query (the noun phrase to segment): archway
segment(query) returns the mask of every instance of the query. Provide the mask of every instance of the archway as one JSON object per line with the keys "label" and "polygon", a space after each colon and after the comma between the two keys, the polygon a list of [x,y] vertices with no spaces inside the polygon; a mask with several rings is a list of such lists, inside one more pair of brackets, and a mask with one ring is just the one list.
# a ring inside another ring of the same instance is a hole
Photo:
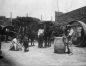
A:
{"label": "archway", "polygon": [[[86,46],[85,42],[86,43],[85,41],[86,37],[86,24],[84,22],[80,21],[72,21],[70,22],[66,25],[71,25],[75,26],[77,31],[78,31],[79,28],[81,28],[81,36],[76,38],[78,39],[77,40],[72,42],[74,43],[74,44],[78,46]],[[77,35],[78,35],[78,34],[77,33]]]}

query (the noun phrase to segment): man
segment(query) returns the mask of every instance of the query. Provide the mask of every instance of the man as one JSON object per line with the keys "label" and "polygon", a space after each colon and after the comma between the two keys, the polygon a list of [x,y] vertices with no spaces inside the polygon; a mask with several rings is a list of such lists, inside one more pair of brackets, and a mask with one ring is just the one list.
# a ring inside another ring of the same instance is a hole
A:
{"label": "man", "polygon": [[39,29],[38,34],[38,47],[41,48],[43,47],[43,39],[44,33],[44,29]]}
{"label": "man", "polygon": [[63,37],[63,41],[66,47],[68,54],[73,54],[72,51],[71,47],[73,38],[74,30],[71,26],[70,27],[66,27],[65,33]]}
{"label": "man", "polygon": [[72,43],[73,39],[74,29],[72,28],[70,28],[68,38],[68,44],[70,48],[69,47],[70,52],[69,50],[68,53],[73,54],[72,51]]}
{"label": "man", "polygon": [[23,41],[24,51],[25,52],[29,51],[28,39],[25,35],[24,37]]}
{"label": "man", "polygon": [[44,33],[44,29],[39,29],[38,33],[38,37],[39,35]]}
{"label": "man", "polygon": [[70,36],[72,36],[74,32],[73,28],[70,28],[69,35]]}

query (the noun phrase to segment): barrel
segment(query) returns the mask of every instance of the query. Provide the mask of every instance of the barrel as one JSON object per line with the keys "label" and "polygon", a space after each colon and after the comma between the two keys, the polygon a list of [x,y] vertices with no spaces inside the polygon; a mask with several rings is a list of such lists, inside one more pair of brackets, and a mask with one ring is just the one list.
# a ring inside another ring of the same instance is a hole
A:
{"label": "barrel", "polygon": [[65,53],[65,48],[66,48],[63,42],[63,38],[61,37],[55,37],[54,44],[54,53],[59,53],[60,54]]}

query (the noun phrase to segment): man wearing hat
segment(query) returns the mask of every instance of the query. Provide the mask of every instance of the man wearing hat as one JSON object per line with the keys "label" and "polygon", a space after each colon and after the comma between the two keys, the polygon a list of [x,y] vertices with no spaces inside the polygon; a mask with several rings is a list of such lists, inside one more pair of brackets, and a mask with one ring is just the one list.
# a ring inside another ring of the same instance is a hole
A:
{"label": "man wearing hat", "polygon": [[64,31],[64,37],[63,35],[64,43],[65,44],[68,54],[70,54],[71,53],[72,55],[72,52],[70,48],[72,44],[72,42],[74,30],[71,26],[72,25],[67,25],[65,30]]}

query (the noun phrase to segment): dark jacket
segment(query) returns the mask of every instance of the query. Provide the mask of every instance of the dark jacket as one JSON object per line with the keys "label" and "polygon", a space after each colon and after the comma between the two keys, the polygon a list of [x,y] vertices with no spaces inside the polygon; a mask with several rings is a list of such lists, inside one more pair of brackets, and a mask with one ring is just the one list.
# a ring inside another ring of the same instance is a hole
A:
{"label": "dark jacket", "polygon": [[23,41],[23,45],[24,47],[28,47],[29,45],[28,46],[28,42],[27,38],[24,38]]}

